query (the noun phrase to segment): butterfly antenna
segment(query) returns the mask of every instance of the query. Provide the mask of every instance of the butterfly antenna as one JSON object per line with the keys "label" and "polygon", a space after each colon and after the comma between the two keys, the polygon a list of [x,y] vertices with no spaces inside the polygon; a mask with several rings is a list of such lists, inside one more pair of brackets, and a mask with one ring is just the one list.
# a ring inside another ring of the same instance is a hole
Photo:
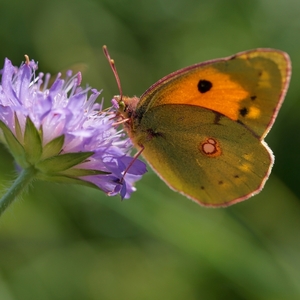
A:
{"label": "butterfly antenna", "polygon": [[120,100],[122,100],[122,96],[123,96],[121,85],[119,77],[115,64],[115,63],[113,59],[112,60],[110,56],[106,44],[105,46],[104,44],[103,49],[104,54],[108,61],[114,74],[118,87],[120,95]]}

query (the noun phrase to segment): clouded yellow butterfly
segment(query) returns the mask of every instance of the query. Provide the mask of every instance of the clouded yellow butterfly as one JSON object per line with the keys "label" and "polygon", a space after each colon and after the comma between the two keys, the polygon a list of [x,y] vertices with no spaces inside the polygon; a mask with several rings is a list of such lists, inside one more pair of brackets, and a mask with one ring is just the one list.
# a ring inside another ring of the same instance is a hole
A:
{"label": "clouded yellow butterfly", "polygon": [[[139,99],[120,96],[113,97],[119,104],[119,111],[123,118],[125,128],[133,142],[153,169],[167,184],[171,188],[183,194],[200,204],[207,206],[227,206],[245,200],[261,191],[270,173],[274,160],[272,152],[264,140],[274,122],[282,103],[288,87],[291,73],[291,63],[288,55],[282,51],[270,49],[257,49],[239,53],[230,57],[203,62],[177,71],[166,76],[150,87]],[[114,71],[121,91],[119,80],[114,64],[104,45],[104,51]]]}

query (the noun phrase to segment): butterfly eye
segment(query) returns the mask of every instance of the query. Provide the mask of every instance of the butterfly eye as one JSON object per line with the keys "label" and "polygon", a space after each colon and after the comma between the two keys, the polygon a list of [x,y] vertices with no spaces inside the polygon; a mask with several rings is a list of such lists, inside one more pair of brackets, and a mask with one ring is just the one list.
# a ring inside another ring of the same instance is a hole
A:
{"label": "butterfly eye", "polygon": [[127,107],[124,101],[122,100],[121,99],[118,103],[119,107],[119,112],[125,112]]}

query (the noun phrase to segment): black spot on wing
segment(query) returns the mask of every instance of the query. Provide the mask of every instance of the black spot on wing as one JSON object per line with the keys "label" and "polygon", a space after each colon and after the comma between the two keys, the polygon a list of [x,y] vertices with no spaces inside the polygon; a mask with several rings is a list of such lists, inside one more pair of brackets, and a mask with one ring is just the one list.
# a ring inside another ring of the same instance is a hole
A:
{"label": "black spot on wing", "polygon": [[240,108],[239,112],[242,117],[245,117],[248,113],[249,112],[247,108],[245,107],[241,109]]}
{"label": "black spot on wing", "polygon": [[209,81],[204,79],[200,79],[202,80],[199,80],[197,87],[198,87],[198,91],[201,93],[205,93],[209,91],[212,87],[212,83]]}

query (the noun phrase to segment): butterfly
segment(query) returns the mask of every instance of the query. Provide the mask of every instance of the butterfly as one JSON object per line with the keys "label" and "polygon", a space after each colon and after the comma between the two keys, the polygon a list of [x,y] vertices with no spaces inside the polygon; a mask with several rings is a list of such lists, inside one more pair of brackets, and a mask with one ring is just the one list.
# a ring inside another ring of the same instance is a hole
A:
{"label": "butterfly", "polygon": [[279,50],[263,48],[242,52],[229,57],[207,61],[178,70],[162,78],[145,91],[140,98],[123,96],[119,78],[113,61],[105,45],[104,52],[109,61],[119,85],[120,95],[113,98],[119,103],[119,112],[122,116],[124,126],[132,142],[156,173],[170,188],[183,194],[201,205],[214,207],[231,205],[249,198],[261,191],[270,174],[274,161],[274,156],[264,140],[275,120],[288,88],[291,75],[291,62],[288,54]]}

